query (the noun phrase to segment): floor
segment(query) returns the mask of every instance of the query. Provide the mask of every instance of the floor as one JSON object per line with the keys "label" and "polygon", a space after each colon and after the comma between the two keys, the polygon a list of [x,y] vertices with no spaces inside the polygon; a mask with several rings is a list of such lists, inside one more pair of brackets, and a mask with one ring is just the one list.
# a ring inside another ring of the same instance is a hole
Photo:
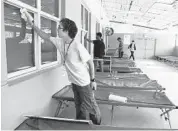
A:
{"label": "floor", "polygon": [[[150,128],[161,128],[161,129],[165,128],[169,129],[170,127],[168,121],[165,121],[164,117],[160,117],[161,111],[160,109],[144,108],[125,107],[115,107],[114,110],[114,117],[112,123],[111,122],[111,106],[105,105],[99,105],[101,111],[102,117],[102,124],[105,125],[110,125],[122,127],[129,127]],[[168,97],[174,104],[178,105],[178,70],[164,63],[159,62],[154,60],[136,60],[136,63],[137,67],[141,68],[143,72],[147,74],[150,79],[152,79],[157,80],[159,84],[163,86],[166,90],[165,92]],[[60,116],[60,117],[75,118],[75,109],[73,103],[71,103],[69,107],[64,110]],[[178,117],[178,110],[172,110],[170,114],[172,129],[178,129],[178,123],[177,125]]]}
{"label": "floor", "polygon": [[[178,69],[176,69],[168,64],[153,60],[139,60],[136,62],[138,67],[142,69],[142,71],[148,75],[151,79],[153,79],[157,80],[159,84],[163,86],[166,90],[165,92],[169,99],[176,105],[178,105]],[[177,125],[178,119],[178,110],[174,110],[170,112],[170,116],[172,128],[178,129],[178,123]]]}

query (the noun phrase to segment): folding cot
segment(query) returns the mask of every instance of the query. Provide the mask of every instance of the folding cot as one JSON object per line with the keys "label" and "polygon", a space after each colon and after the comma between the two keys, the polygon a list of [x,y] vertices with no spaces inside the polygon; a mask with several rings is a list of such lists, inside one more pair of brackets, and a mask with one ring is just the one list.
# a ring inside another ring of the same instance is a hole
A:
{"label": "folding cot", "polygon": [[[178,109],[178,107],[171,102],[165,94],[164,92],[151,91],[139,90],[131,90],[127,89],[127,90],[122,89],[118,89],[107,87],[103,88],[98,87],[98,88],[95,92],[95,98],[98,104],[102,104],[111,105],[112,107],[112,116],[111,123],[112,123],[114,107],[117,106],[123,106],[134,107],[153,108],[157,108],[161,109],[163,113],[160,115],[163,116],[164,114],[165,119],[168,120],[170,127],[171,127],[170,119],[169,116],[169,112],[173,110],[174,109]],[[71,87],[71,85],[67,85],[69,86],[65,86],[64,88],[53,95],[52,98],[56,99],[59,103],[56,111],[55,116],[59,116],[58,115],[69,101],[73,102],[74,101],[73,94]],[[109,100],[109,96],[111,93],[117,95],[128,98],[128,100],[126,103],[115,101],[113,101]]]}
{"label": "folding cot", "polygon": [[26,120],[25,120],[14,130],[125,130],[149,130],[151,129],[143,128],[136,128],[118,127],[106,125],[95,125],[89,120],[79,120],[64,118],[51,117],[41,116],[35,116],[31,115],[31,116],[28,115]]}

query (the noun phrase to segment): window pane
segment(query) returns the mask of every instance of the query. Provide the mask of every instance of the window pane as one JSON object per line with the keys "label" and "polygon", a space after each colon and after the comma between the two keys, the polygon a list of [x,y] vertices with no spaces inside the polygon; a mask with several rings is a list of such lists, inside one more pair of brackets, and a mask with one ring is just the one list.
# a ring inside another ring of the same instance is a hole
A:
{"label": "window pane", "polygon": [[[87,50],[88,50],[88,46],[89,44],[85,39],[84,41],[84,45]],[[83,37],[84,39],[84,35],[87,33],[83,32]],[[86,38],[87,36],[87,40],[89,38],[88,35],[90,34],[87,34]]]}
{"label": "window pane", "polygon": [[36,0],[19,0],[24,3],[25,3],[34,7],[36,7]]}
{"label": "window pane", "polygon": [[[55,46],[51,43],[49,43],[49,42],[42,39],[41,40],[41,60],[42,64],[51,63],[49,62],[57,61],[57,50]],[[57,26],[56,22],[53,21],[45,18],[43,17],[41,17],[41,29],[48,34],[53,37],[56,37],[57,35],[57,30],[56,32]]]}
{"label": "window pane", "polygon": [[20,9],[7,4],[4,4],[4,10],[5,32],[6,46],[7,64],[8,73],[26,69],[34,66],[34,38],[33,31],[30,26],[26,25],[26,23],[20,16]]}
{"label": "window pane", "polygon": [[98,31],[98,25],[96,21],[96,34]]}
{"label": "window pane", "polygon": [[178,46],[178,33],[176,36],[176,46]]}
{"label": "window pane", "polygon": [[83,5],[81,5],[81,28],[83,28],[83,21],[84,23],[83,18]]}
{"label": "window pane", "polygon": [[100,32],[100,25],[97,21],[96,24],[96,32]]}
{"label": "window pane", "polygon": [[82,32],[81,30],[80,37],[80,41],[82,44]]}
{"label": "window pane", "polygon": [[41,0],[41,10],[54,16],[59,17],[59,0]]}
{"label": "window pane", "polygon": [[85,8],[85,28],[88,32],[88,12]]}

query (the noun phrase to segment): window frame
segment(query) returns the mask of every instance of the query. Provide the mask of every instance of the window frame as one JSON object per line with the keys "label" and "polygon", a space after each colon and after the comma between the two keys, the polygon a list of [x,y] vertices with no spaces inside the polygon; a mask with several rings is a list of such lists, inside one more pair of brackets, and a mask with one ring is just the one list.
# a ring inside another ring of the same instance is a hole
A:
{"label": "window frame", "polygon": [[99,20],[96,20],[96,33],[99,32],[100,32],[100,25],[101,27]]}
{"label": "window frame", "polygon": [[[81,44],[83,44],[85,46],[84,41],[84,37],[81,33],[81,32],[86,34],[86,33],[90,33],[90,34],[88,34],[88,37],[92,36],[91,35],[91,30],[90,31],[91,26],[90,28],[91,24],[90,17],[91,12],[87,6],[86,5],[84,1],[82,0],[81,2],[81,6],[83,9],[83,11],[82,11],[82,8],[81,9],[81,13],[82,12],[84,12],[83,13],[83,21],[81,17],[81,21],[80,34],[81,39],[80,37],[81,41],[82,39]],[[88,28],[87,26],[88,30],[86,30],[85,26],[86,28],[86,15],[85,17],[86,9],[88,14],[87,16],[88,16],[87,20],[89,21],[87,23],[88,25],[87,24]],[[87,47],[85,47],[88,51],[88,52],[92,52],[90,50],[90,46],[92,45],[87,44]]]}
{"label": "window frame", "polygon": [[[35,31],[34,33],[34,63],[35,63],[34,67],[33,67],[26,69],[10,73],[7,72],[7,81],[10,82],[19,78],[23,78],[22,77],[31,75],[35,73],[42,72],[46,70],[51,68],[51,69],[55,67],[60,65],[60,61],[58,49],[57,52],[57,61],[51,62],[46,64],[42,64],[41,61],[41,40],[40,35],[39,37]],[[59,0],[59,17],[56,17],[47,13],[42,11],[41,8],[41,0],[36,0],[37,3],[35,4],[38,6],[34,7],[33,7],[27,4],[22,2],[23,1],[15,0],[4,0],[3,3],[3,4],[5,3],[18,8],[26,8],[28,12],[33,13],[34,15],[34,21],[36,25],[40,28],[41,26],[41,18],[39,17],[43,17],[56,22],[58,27],[58,21],[60,21],[61,15],[61,0]],[[6,25],[4,24],[6,23],[2,23],[2,26]],[[5,33],[5,28],[4,31]],[[5,44],[6,46],[6,43]]]}

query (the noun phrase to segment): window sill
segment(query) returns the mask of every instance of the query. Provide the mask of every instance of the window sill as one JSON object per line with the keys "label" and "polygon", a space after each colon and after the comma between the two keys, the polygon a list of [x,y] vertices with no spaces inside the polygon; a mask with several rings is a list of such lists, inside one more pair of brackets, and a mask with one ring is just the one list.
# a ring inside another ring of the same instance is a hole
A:
{"label": "window sill", "polygon": [[46,72],[57,68],[60,67],[60,64],[57,64],[43,68],[39,70],[37,69],[31,72],[24,74],[11,78],[9,78],[7,82],[8,86],[11,86],[27,80],[39,75],[41,75],[41,74]]}

